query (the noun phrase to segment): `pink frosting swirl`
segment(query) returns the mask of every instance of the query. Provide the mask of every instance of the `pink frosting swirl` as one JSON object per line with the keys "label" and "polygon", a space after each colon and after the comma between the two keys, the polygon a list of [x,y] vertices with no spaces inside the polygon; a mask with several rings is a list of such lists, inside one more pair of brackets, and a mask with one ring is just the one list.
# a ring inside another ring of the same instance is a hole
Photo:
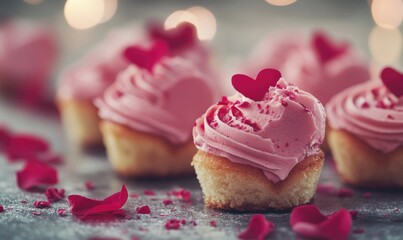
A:
{"label": "pink frosting swirl", "polygon": [[392,151],[398,147],[403,145],[403,98],[398,98],[387,90],[385,86],[380,82],[371,81],[371,82],[360,84],[345,90],[332,98],[326,108],[328,116],[328,121],[331,127],[337,129],[343,129],[353,134],[374,148],[386,153]]}
{"label": "pink frosting swirl", "polygon": [[182,144],[190,140],[194,120],[201,114],[212,104],[213,100],[212,87],[204,75],[199,72],[193,64],[181,58],[176,57],[174,58],[164,58],[155,66],[152,73],[146,70],[137,68],[135,65],[131,65],[119,75],[115,83],[108,88],[105,92],[103,98],[98,99],[94,102],[99,109],[99,115],[101,118],[122,124],[139,131],[163,137],[174,144]]}
{"label": "pink frosting swirl", "polygon": [[270,87],[262,101],[254,101],[238,93],[229,98],[225,98],[220,102],[210,107],[204,115],[196,121],[196,125],[193,129],[193,136],[196,147],[203,151],[227,158],[231,161],[252,166],[261,169],[269,180],[276,182],[284,180],[295,165],[307,157],[316,154],[320,151],[319,147],[324,138],[325,130],[325,111],[322,105],[316,98],[292,85],[287,83],[282,77],[275,87]]}

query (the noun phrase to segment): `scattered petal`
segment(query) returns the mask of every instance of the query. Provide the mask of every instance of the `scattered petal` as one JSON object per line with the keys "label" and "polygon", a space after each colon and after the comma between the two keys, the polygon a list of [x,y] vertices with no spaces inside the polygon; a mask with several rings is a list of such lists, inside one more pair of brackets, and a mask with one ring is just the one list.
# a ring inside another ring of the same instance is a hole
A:
{"label": "scattered petal", "polygon": [[122,185],[121,191],[114,194],[108,197],[103,200],[97,200],[91,199],[78,195],[72,195],[68,196],[68,200],[71,211],[73,215],[80,216],[84,216],[97,214],[108,213],[118,210],[123,207],[126,202],[128,198],[128,193],[125,185]]}
{"label": "scattered petal", "polygon": [[261,240],[265,239],[265,237],[273,231],[275,227],[274,223],[270,221],[267,221],[263,214],[256,214],[251,216],[249,224],[246,230],[245,230],[238,235],[238,238],[243,239],[256,239]]}
{"label": "scattered petal", "polygon": [[133,198],[137,198],[140,196],[137,194],[133,193],[129,195],[131,196],[129,197]]}
{"label": "scattered petal", "polygon": [[364,192],[363,195],[364,198],[371,198],[372,194],[371,192]]}
{"label": "scattered petal", "polygon": [[151,190],[144,190],[144,194],[147,195],[155,195],[155,192]]}
{"label": "scattered petal", "polygon": [[164,199],[163,202],[164,205],[168,205],[173,204],[173,201],[169,199]]}
{"label": "scattered petal", "polygon": [[165,227],[168,230],[178,230],[180,227],[181,221],[177,219],[170,219],[166,222]]}
{"label": "scattered petal", "polygon": [[149,206],[147,205],[142,205],[144,206],[140,206],[136,208],[136,212],[139,214],[150,214],[151,212],[151,210]]}
{"label": "scattered petal", "polygon": [[35,203],[34,201],[34,206],[37,208],[46,208],[50,207],[50,202],[48,201],[36,201]]}
{"label": "scattered petal", "polygon": [[291,227],[293,231],[302,236],[309,238],[322,238],[326,239],[335,240],[347,239],[352,225],[352,219],[351,215],[349,211],[345,209],[341,209],[337,212],[327,216],[323,215],[315,205],[305,205],[294,208],[291,214],[290,221]]}
{"label": "scattered petal", "polygon": [[1,204],[0,206],[0,213],[4,212],[5,210],[3,206]]}
{"label": "scattered petal", "polygon": [[6,148],[7,144],[8,146],[9,141],[11,138],[11,134],[9,130],[4,126],[1,126],[0,124],[0,151],[1,151]]}
{"label": "scattered petal", "polygon": [[359,212],[355,210],[351,210],[349,211],[350,213],[352,218],[355,219],[357,217],[358,213]]}
{"label": "scattered petal", "polygon": [[56,202],[64,198],[65,194],[65,190],[63,189],[52,188],[48,188],[45,192],[45,194],[49,202]]}
{"label": "scattered petal", "polygon": [[48,142],[44,139],[34,135],[26,134],[19,134],[17,135],[13,135],[9,140],[5,150],[7,157],[10,161],[21,160],[26,160],[30,158],[35,157],[40,154],[49,151],[49,146]]}
{"label": "scattered petal", "polygon": [[216,221],[210,221],[210,226],[215,227],[217,227],[217,225]]}
{"label": "scattered petal", "polygon": [[36,161],[31,161],[26,163],[24,167],[21,171],[17,172],[17,183],[19,187],[24,190],[28,190],[45,185],[52,185],[58,183],[58,174],[56,169],[44,163]]}
{"label": "scattered petal", "polygon": [[168,192],[168,195],[172,195],[179,199],[181,199],[187,202],[190,201],[191,196],[191,192],[183,189],[178,189],[180,190],[174,190],[170,192]]}
{"label": "scattered petal", "polygon": [[351,189],[344,188],[340,188],[342,189],[339,189],[338,196],[342,198],[347,197],[351,197],[355,194],[354,193]]}
{"label": "scattered petal", "polygon": [[42,215],[42,213],[38,211],[35,211],[31,213],[36,216]]}
{"label": "scattered petal", "polygon": [[67,211],[68,210],[64,209],[61,208],[57,210],[57,214],[60,216],[65,216]]}

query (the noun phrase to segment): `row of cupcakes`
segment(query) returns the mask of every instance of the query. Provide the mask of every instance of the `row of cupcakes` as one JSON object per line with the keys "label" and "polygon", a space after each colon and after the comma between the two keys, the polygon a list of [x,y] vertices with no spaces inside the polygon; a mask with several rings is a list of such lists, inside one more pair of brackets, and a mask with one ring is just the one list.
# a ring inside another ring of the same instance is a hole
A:
{"label": "row of cupcakes", "polygon": [[[120,175],[139,177],[161,177],[191,174],[194,170],[190,167],[191,158],[204,194],[206,205],[216,208],[231,210],[250,211],[274,209],[284,209],[309,202],[313,197],[323,165],[324,155],[320,148],[325,139],[326,117],[324,104],[328,112],[328,121],[330,125],[329,142],[341,175],[347,182],[358,185],[403,187],[402,183],[395,174],[401,161],[398,154],[393,153],[395,165],[384,169],[383,174],[375,172],[377,168],[386,166],[381,159],[388,158],[390,150],[394,151],[400,146],[399,129],[399,96],[393,93],[396,82],[403,81],[402,76],[394,70],[387,68],[382,75],[383,84],[375,79],[378,95],[366,100],[368,89],[372,90],[368,67],[351,46],[343,42],[335,43],[323,33],[316,33],[308,40],[291,42],[289,38],[258,45],[260,57],[251,57],[245,70],[249,75],[237,74],[232,77],[232,84],[238,93],[230,97],[224,97],[214,105],[220,93],[218,79],[209,59],[210,52],[196,37],[194,27],[188,23],[171,30],[164,30],[161,25],[154,25],[138,35],[140,40],[130,40],[134,29],[123,32],[128,41],[119,45],[113,41],[114,53],[105,58],[97,53],[102,49],[110,50],[109,43],[103,43],[94,50],[93,58],[64,72],[57,97],[63,121],[71,140],[80,145],[99,144],[103,140],[113,167]],[[377,164],[369,174],[359,170],[366,167],[366,155],[360,155],[359,143],[380,154],[374,157]],[[360,96],[351,98],[357,88],[363,91]],[[366,107],[354,108],[364,98]],[[383,119],[385,108],[393,118]],[[383,147],[372,149],[380,142],[384,143]],[[119,67],[110,69],[115,63],[122,63]]]}

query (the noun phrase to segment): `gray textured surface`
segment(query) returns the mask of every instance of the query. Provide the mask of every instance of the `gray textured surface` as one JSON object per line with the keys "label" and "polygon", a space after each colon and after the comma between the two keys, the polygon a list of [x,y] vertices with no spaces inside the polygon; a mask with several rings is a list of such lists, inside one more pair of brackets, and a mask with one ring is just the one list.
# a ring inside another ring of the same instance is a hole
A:
{"label": "gray textured surface", "polygon": [[[16,187],[15,172],[23,165],[19,164],[8,164],[4,156],[0,156],[0,205],[5,206],[6,211],[0,214],[0,239],[87,239],[91,237],[116,237],[120,239],[130,239],[133,235],[143,239],[235,239],[238,232],[246,227],[251,214],[228,213],[207,209],[203,206],[202,195],[197,180],[193,178],[158,181],[137,181],[118,178],[112,171],[103,152],[81,153],[67,148],[63,139],[63,135],[60,124],[57,118],[18,109],[12,105],[0,103],[0,122],[5,123],[15,131],[35,133],[45,137],[51,141],[55,151],[65,153],[65,164],[59,167],[60,182],[58,186],[66,189],[67,194],[79,194],[90,197],[102,198],[120,190],[121,184],[126,184],[130,194],[134,193],[139,194],[140,198],[130,198],[124,208],[132,218],[126,219],[104,220],[95,222],[78,220],[70,214],[64,217],[58,216],[56,212],[58,208],[67,208],[67,200],[54,204],[48,209],[36,209],[33,205],[34,201],[47,199],[43,194],[23,192]],[[353,229],[365,229],[362,234],[351,234],[350,239],[403,239],[403,192],[372,192],[372,198],[364,198],[361,191],[355,189],[353,198],[342,198],[317,193],[314,200],[321,210],[328,214],[342,207],[358,211],[358,217],[354,220]],[[267,239],[300,239],[289,229],[289,213],[266,213],[266,218],[276,223],[276,230]],[[192,195],[190,204],[175,200],[173,205],[165,206],[161,201],[167,198],[166,192],[180,187],[191,191]],[[196,221],[197,227],[190,224],[183,225],[180,230],[165,230],[164,225],[167,219],[176,218]],[[321,183],[332,183],[338,186],[339,183],[328,159],[321,178]],[[145,204],[149,205],[152,211],[151,215],[138,215],[134,212],[136,207]],[[89,192],[84,186],[85,181],[92,181],[95,185],[95,189]],[[156,196],[147,196],[142,193],[146,188],[156,192]],[[218,226],[214,227],[210,226],[210,221],[216,221]],[[39,211],[43,215],[35,216],[33,211]],[[27,200],[26,205],[20,202]]]}

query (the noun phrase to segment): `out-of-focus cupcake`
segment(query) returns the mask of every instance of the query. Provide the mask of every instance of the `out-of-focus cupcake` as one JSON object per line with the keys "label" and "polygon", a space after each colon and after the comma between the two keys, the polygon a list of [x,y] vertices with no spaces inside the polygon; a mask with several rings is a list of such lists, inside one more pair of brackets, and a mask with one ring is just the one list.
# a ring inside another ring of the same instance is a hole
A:
{"label": "out-of-focus cupcake", "polygon": [[[146,29],[125,29],[113,32],[82,61],[68,69],[62,74],[57,96],[57,99],[65,128],[69,139],[74,145],[83,146],[102,145],[102,137],[99,128],[99,119],[96,108],[93,103],[93,100],[99,97],[104,93],[105,89],[115,81],[117,74],[128,66],[129,64],[123,53],[125,49],[131,45],[136,44],[147,47],[157,41],[165,42],[168,47],[170,56],[179,56],[198,65],[202,71],[211,76],[208,79],[214,78],[214,73],[208,61],[210,54],[209,49],[202,43],[197,38],[195,27],[189,23],[184,23],[173,29],[168,30],[164,30],[160,24],[154,24]],[[212,84],[216,80],[211,80]]]}
{"label": "out-of-focus cupcake", "polygon": [[134,63],[128,66],[118,77],[115,83],[106,90],[102,98],[96,100],[96,104],[99,109],[99,115],[102,120],[101,129],[110,162],[117,173],[129,177],[161,177],[187,175],[193,173],[190,163],[196,149],[193,144],[191,136],[194,120],[214,101],[213,94],[214,87],[204,74],[200,72],[194,63],[179,57],[164,56],[164,42],[156,42],[149,51],[137,46],[130,47],[125,52],[126,57]]}
{"label": "out-of-focus cupcake", "polygon": [[[368,81],[370,78],[369,65],[348,42],[334,41],[323,32],[316,32],[308,39],[302,34],[297,34],[285,33],[267,37],[257,47],[246,65],[246,72],[252,75],[257,74],[256,69],[260,69],[270,67],[274,67],[279,69],[288,82],[292,83],[303,90],[308,91],[320,100],[325,105],[334,95],[351,86]],[[328,148],[325,140],[323,148],[327,150]]]}
{"label": "out-of-focus cupcake", "polygon": [[328,137],[329,145],[333,154],[339,174],[344,182],[357,186],[372,187],[403,187],[403,177],[401,173],[403,169],[403,75],[392,68],[385,68],[381,74],[382,81],[373,81],[354,86],[343,91],[331,99],[326,107],[330,128]]}
{"label": "out-of-focus cupcake", "polygon": [[325,128],[325,112],[321,103],[312,95],[285,81],[277,70],[271,69],[265,69],[260,72],[255,80],[245,75],[238,74],[233,76],[232,81],[234,88],[239,92],[230,98],[225,97],[218,103],[210,107],[204,115],[197,120],[193,132],[194,142],[198,150],[192,162],[203,191],[205,203],[209,207],[227,210],[250,211],[263,211],[272,209],[281,210],[286,209],[309,202],[314,195],[322,168],[324,156],[319,147],[323,140]]}
{"label": "out-of-focus cupcake", "polygon": [[5,92],[17,95],[19,99],[27,103],[34,104],[44,100],[49,87],[48,83],[52,76],[53,70],[57,60],[59,51],[57,41],[53,32],[48,26],[30,21],[24,20],[15,20],[13,21],[7,21],[0,24],[0,87]]}

